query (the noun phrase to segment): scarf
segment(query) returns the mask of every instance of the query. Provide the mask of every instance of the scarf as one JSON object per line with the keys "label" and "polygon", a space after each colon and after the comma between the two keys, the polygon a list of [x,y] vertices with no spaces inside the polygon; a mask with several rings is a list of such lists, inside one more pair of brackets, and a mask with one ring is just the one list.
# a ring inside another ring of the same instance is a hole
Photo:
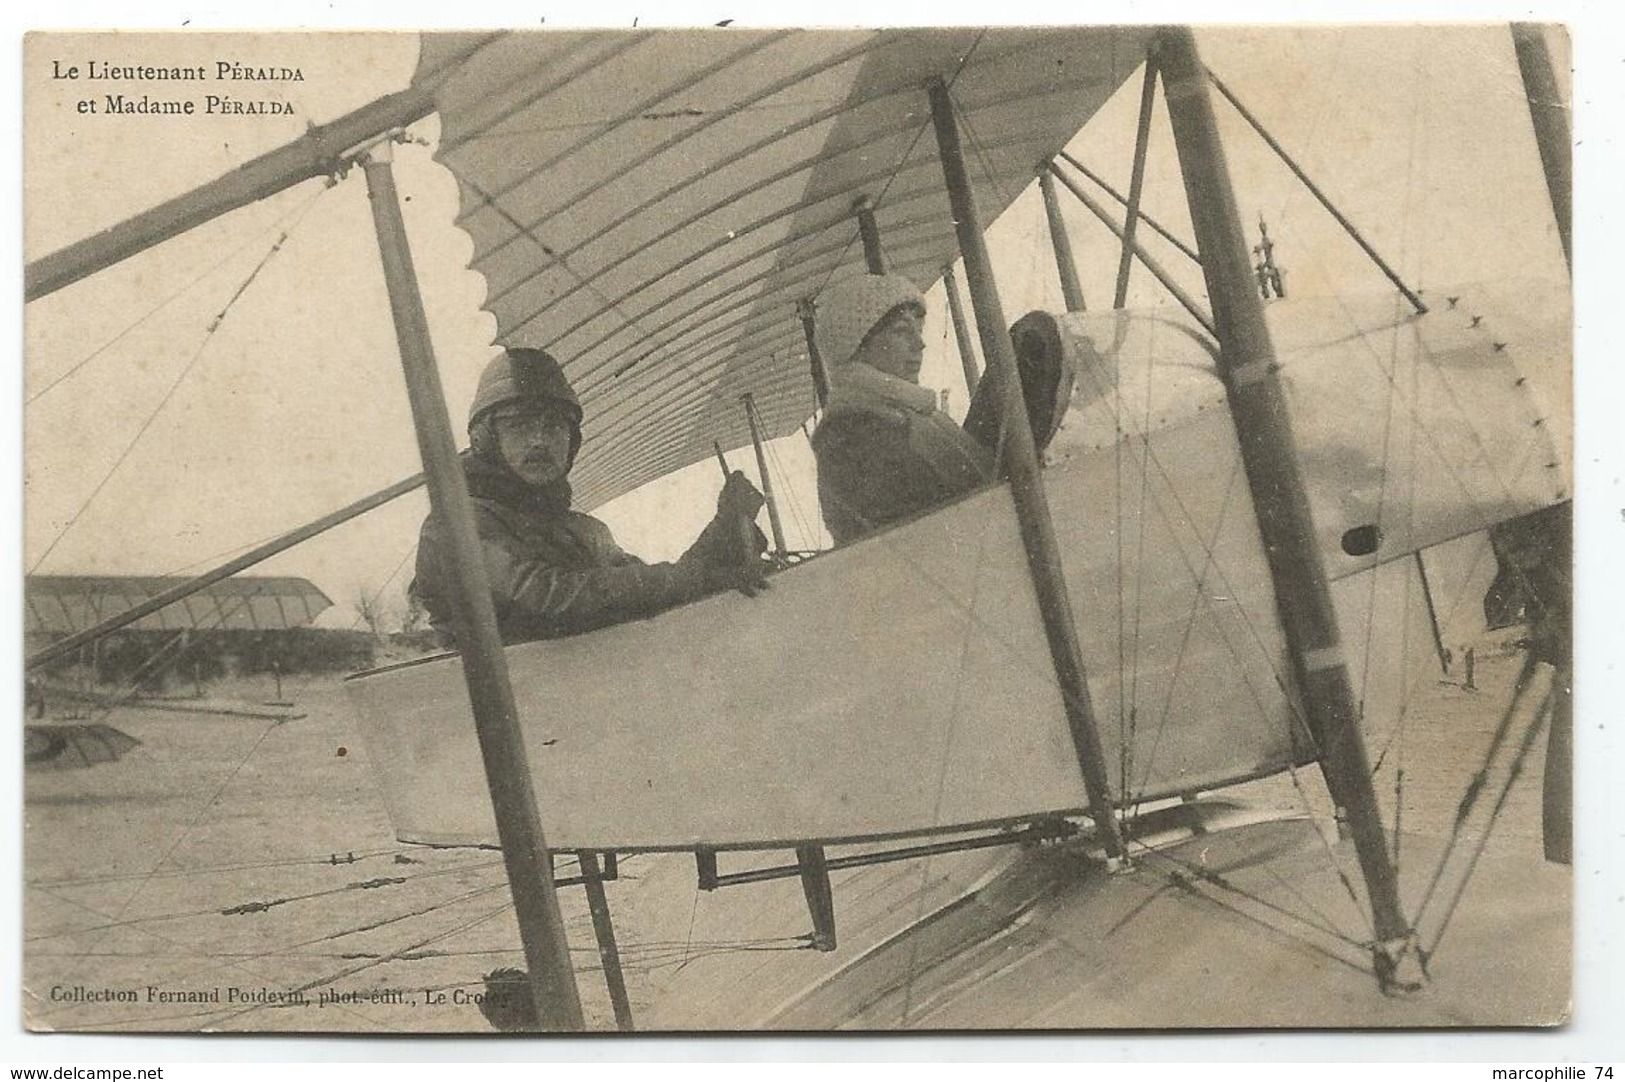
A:
{"label": "scarf", "polygon": [[474,450],[464,454],[463,463],[465,477],[471,497],[493,500],[504,505],[561,518],[569,514],[573,491],[566,477],[541,487],[529,485],[503,465]]}

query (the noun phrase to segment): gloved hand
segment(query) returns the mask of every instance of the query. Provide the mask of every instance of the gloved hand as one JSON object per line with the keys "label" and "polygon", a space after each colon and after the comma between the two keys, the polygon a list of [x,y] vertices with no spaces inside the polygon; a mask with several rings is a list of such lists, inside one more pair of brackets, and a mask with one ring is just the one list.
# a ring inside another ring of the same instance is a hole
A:
{"label": "gloved hand", "polygon": [[708,593],[736,588],[750,598],[765,586],[767,538],[750,518],[762,505],[762,497],[742,473],[734,472],[730,476],[718,501],[718,511],[696,541],[680,559],[680,563],[701,566]]}
{"label": "gloved hand", "polygon": [[682,562],[697,562],[709,566],[749,566],[759,563],[768,546],[767,538],[753,520],[754,514],[763,505],[762,497],[743,473],[733,472],[718,501],[718,511],[692,546],[681,557]]}
{"label": "gloved hand", "polygon": [[762,494],[742,471],[731,471],[717,500],[717,518],[725,518],[737,515],[753,521],[766,502]]}
{"label": "gloved hand", "polygon": [[746,597],[753,598],[762,591],[769,588],[769,582],[765,576],[766,565],[759,560],[751,564],[717,565],[708,567],[705,572],[706,584],[709,592],[721,592],[732,589],[737,590]]}

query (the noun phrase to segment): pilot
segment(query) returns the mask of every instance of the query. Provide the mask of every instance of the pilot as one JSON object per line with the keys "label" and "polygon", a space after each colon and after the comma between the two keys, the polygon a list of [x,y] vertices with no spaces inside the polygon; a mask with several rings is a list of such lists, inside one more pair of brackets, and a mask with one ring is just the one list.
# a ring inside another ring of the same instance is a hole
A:
{"label": "pilot", "polygon": [[[731,473],[718,499],[716,515],[677,562],[648,564],[621,549],[604,523],[571,507],[569,473],[581,444],[582,406],[556,360],[542,349],[511,348],[494,358],[483,371],[468,419],[471,448],[462,459],[501,637],[507,643],[569,635],[648,616],[732,587],[750,593],[760,582],[760,559],[766,540],[752,522],[764,499],[742,472]],[[451,596],[455,588],[449,532],[432,512],[422,526],[412,591],[423,601],[431,624],[447,647],[454,646]]]}
{"label": "pilot", "polygon": [[[818,467],[818,489],[826,526],[838,545],[945,503],[996,479],[1000,413],[993,380],[982,380],[962,426],[939,407],[936,392],[918,384],[924,349],[922,329],[926,309],[922,293],[905,276],[888,274],[859,276],[834,284],[819,297],[815,322],[816,339],[830,387],[822,418],[811,439]],[[1072,388],[1071,364],[1058,351],[1021,362],[1030,421],[1040,448],[1053,434]]]}

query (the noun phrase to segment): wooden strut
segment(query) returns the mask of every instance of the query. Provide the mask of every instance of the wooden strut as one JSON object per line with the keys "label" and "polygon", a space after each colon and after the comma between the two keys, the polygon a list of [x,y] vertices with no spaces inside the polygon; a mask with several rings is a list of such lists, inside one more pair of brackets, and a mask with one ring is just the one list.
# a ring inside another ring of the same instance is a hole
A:
{"label": "wooden strut", "polygon": [[[1541,24],[1513,23],[1510,29],[1565,263],[1572,278],[1572,164],[1568,114]],[[1542,828],[1544,853],[1547,860],[1572,865],[1572,664],[1566,658],[1554,674],[1554,695],[1542,787]]]}
{"label": "wooden strut", "polygon": [[837,946],[836,925],[832,890],[823,845],[810,844],[796,847],[797,863],[804,894],[813,923],[812,942],[813,949],[825,952],[834,951]]}
{"label": "wooden strut", "polygon": [[1365,239],[1358,230],[1332,203],[1296,162],[1217,76],[1210,71],[1206,71],[1207,80],[1236,110],[1294,175],[1339,224],[1394,285],[1419,314],[1425,314],[1429,307],[1404,282]]}
{"label": "wooden strut", "polygon": [[1541,25],[1528,23],[1512,23],[1511,32],[1553,212],[1566,264],[1572,274],[1572,168],[1568,113],[1559,86]]}
{"label": "wooden strut", "polygon": [[1207,88],[1208,78],[1189,28],[1164,30],[1158,55],[1175,144],[1221,343],[1219,361],[1263,545],[1275,589],[1278,613],[1308,726],[1318,746],[1322,770],[1335,804],[1347,817],[1369,897],[1374,925],[1373,963],[1382,990],[1392,995],[1415,990],[1423,980],[1414,933],[1400,908],[1396,871],[1391,863],[1334,608],[1321,557],[1261,298],[1254,288],[1248,248]]}
{"label": "wooden strut", "polygon": [[[1101,176],[1063,149],[1057,156],[1099,187],[1118,204],[1126,208],[1129,200]],[[1145,212],[1143,206],[1135,216],[1195,263],[1199,263],[1199,256],[1194,250],[1155,218]]]}
{"label": "wooden strut", "polygon": [[618,1030],[631,1033],[635,1027],[606,893],[603,884],[608,875],[600,865],[597,852],[583,849],[578,855],[596,941],[607,989]]}
{"label": "wooden strut", "polygon": [[[1056,818],[1034,821],[1019,829],[1004,829],[971,837],[853,853],[823,858],[826,870],[857,868],[944,854],[964,852],[1006,845],[1028,845],[1076,836],[1078,827],[1068,820]],[[718,872],[717,850],[700,847],[695,850],[698,889],[712,891],[726,887],[753,884],[802,875],[802,863],[776,865],[726,873]]]}
{"label": "wooden strut", "polygon": [[84,643],[95,641],[258,563],[422,486],[427,478],[420,472],[259,546],[210,570],[40,650],[26,660],[24,670],[32,670],[65,656]]}
{"label": "wooden strut", "polygon": [[396,334],[433,510],[452,538],[453,621],[510,888],[512,892],[539,1029],[559,1031],[582,1031],[584,1020],[528,763],[472,507],[455,444],[389,159],[388,142],[364,156],[363,163]]}
{"label": "wooden strut", "polygon": [[767,463],[760,419],[751,392],[741,395],[746,411],[760,478],[762,482],[762,493],[768,513],[770,527],[774,541],[775,553],[781,564],[787,556],[788,550],[773,486]]}
{"label": "wooden strut", "polygon": [[803,335],[808,355],[810,374],[813,383],[816,406],[821,410],[826,404],[829,393],[828,379],[816,341],[815,332],[815,308],[811,299],[803,299],[797,303],[797,315],[802,327]]}
{"label": "wooden strut", "polygon": [[1135,249],[1137,228],[1139,221],[1150,129],[1157,77],[1155,49],[1148,51],[1144,72],[1129,193],[1125,204],[1126,214],[1113,306],[1118,311],[1125,307],[1130,275]]}
{"label": "wooden strut", "polygon": [[1013,347],[994,278],[961,147],[954,107],[946,83],[937,77],[928,84],[930,105],[943,171],[985,357],[998,386],[1003,414],[1003,457],[1006,462],[1026,553],[1076,756],[1100,840],[1110,861],[1121,863],[1127,854],[1112,803],[1103,749],[1092,704],[1054,527],[1045,495]]}
{"label": "wooden strut", "polygon": [[[1143,246],[1136,241],[1131,249],[1142,263],[1186,311],[1211,335],[1217,338],[1217,331],[1213,320],[1188,293],[1177,284],[1157,260],[1146,251]],[[1122,238],[1124,234],[1122,229],[1100,203],[1083,190],[1075,181],[1051,164],[1050,171],[1058,179],[1116,236]]]}
{"label": "wooden strut", "polygon": [[880,236],[873,209],[867,196],[859,196],[852,207],[857,218],[868,272],[873,275],[882,275],[886,273],[886,265],[881,247]]}
{"label": "wooden strut", "polygon": [[981,376],[974,344],[974,337],[970,331],[953,268],[950,264],[944,270],[943,277],[944,287],[966,383],[967,402],[973,400]]}
{"label": "wooden strut", "polygon": [[1086,310],[1086,303],[1079,279],[1070,240],[1055,192],[1053,179],[1047,169],[1040,172],[1039,182],[1065,306],[1068,312],[1081,312]]}

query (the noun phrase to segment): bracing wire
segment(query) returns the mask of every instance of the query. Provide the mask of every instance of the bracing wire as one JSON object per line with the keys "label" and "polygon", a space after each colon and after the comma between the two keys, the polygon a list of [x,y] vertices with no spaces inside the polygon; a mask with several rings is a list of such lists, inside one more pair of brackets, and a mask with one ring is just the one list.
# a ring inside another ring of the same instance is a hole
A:
{"label": "bracing wire", "polygon": [[763,443],[771,469],[779,476],[784,496],[784,503],[788,506],[798,529],[809,545],[814,545],[818,536],[811,526],[803,511],[790,477],[771,442]]}
{"label": "bracing wire", "polygon": [[[27,397],[25,406],[30,405],[70,378],[126,336],[250,247],[259,239],[258,235],[238,246],[159,302],[69,368]],[[329,179],[304,203],[291,208],[264,230],[261,235],[275,231],[291,217],[295,219],[287,231],[295,229],[317,200],[333,186]]]}
{"label": "bracing wire", "polygon": [[124,463],[202,357],[228,313],[258,276],[260,272],[281,249],[291,234],[291,228],[282,232],[270,249],[249,273],[210,323],[199,346],[119,455],[88,496],[29,569],[29,574],[34,574],[76,524]]}
{"label": "bracing wire", "polygon": [[[1114,410],[1113,477],[1112,495],[1114,522],[1115,583],[1116,658],[1118,697],[1119,761],[1119,794],[1125,802],[1130,795],[1133,771],[1134,736],[1130,721],[1136,709],[1135,692],[1127,676],[1129,646],[1126,625],[1126,603],[1124,581],[1127,574],[1124,545],[1124,478],[1123,455],[1127,435],[1122,426],[1120,402]],[[1136,564],[1134,578],[1138,584],[1140,565]],[[1143,536],[1143,522],[1140,527]]]}
{"label": "bracing wire", "polygon": [[[1511,764],[1506,778],[1489,816],[1489,822],[1492,826],[1499,817],[1514,786],[1520,777],[1527,758],[1537,738],[1551,719],[1557,696],[1561,692],[1554,684],[1528,726]],[[1457,883],[1433,940],[1424,950],[1425,957],[1435,957],[1491,835],[1490,829],[1486,828],[1482,833],[1469,857],[1467,867]]]}
{"label": "bracing wire", "polygon": [[[1153,366],[1147,364],[1145,378],[1145,403],[1140,430],[1140,439],[1143,445],[1136,482],[1139,487],[1136,515],[1135,583],[1131,606],[1134,616],[1130,648],[1130,682],[1127,698],[1130,708],[1128,731],[1131,741],[1136,737],[1140,670],[1140,648],[1144,610],[1143,599],[1143,576],[1139,571],[1144,567],[1148,532],[1146,524],[1146,503],[1149,490],[1149,436],[1151,429],[1153,397]],[[1154,357],[1158,336],[1164,326],[1159,322],[1151,323],[1149,347]],[[1226,517],[1230,492],[1227,484],[1226,505],[1221,507],[1217,521],[1222,524]],[[1217,545],[1217,526],[1209,548]],[[1195,588],[1200,591],[1206,588],[1200,579]],[[1194,598],[1190,622],[1194,624],[1195,614]],[[1188,624],[1185,637],[1191,632]],[[1234,470],[1230,484],[1234,484]]]}
{"label": "bracing wire", "polygon": [[[1399,390],[1396,382],[1389,381],[1384,400],[1379,468],[1380,473],[1376,503],[1377,523],[1385,522],[1388,509],[1389,479],[1393,464],[1394,423]],[[1363,630],[1362,659],[1360,677],[1362,692],[1355,717],[1363,724],[1365,715],[1365,700],[1370,696],[1372,675],[1371,669],[1378,621],[1378,601],[1382,575],[1381,568],[1374,566],[1367,571],[1370,577],[1365,625]],[[1399,335],[1390,336],[1390,366],[1398,367]],[[1414,486],[1414,469],[1409,471]],[[1402,630],[1406,622],[1401,619]]]}
{"label": "bracing wire", "polygon": [[[24,942],[29,943],[72,937],[92,932],[141,926],[197,917],[247,915],[262,913],[280,906],[354,892],[359,889],[378,889],[385,886],[407,885],[426,880],[502,866],[502,861],[477,862],[394,877],[375,877],[371,880],[353,882],[319,890],[267,899],[257,899],[231,906],[210,905],[199,908],[169,912],[46,933],[25,937]],[[282,864],[254,865],[249,867],[286,866]],[[190,873],[183,871],[175,873],[188,878]],[[277,952],[263,952],[260,958]],[[323,862],[299,862],[305,864]]]}
{"label": "bracing wire", "polygon": [[[1011,202],[1007,188],[993,164],[991,157],[982,142],[977,136],[970,119],[970,112],[961,108],[955,98],[955,113],[988,182],[993,188],[1000,202],[1006,204]],[[1030,246],[1031,259],[1030,268],[1035,269],[1040,255],[1040,244],[1034,244]]]}
{"label": "bracing wire", "polygon": [[[24,879],[24,885],[48,888],[108,885],[148,877],[155,879],[194,878],[245,871],[290,867],[330,867],[339,863],[336,853],[275,860],[238,862],[199,866],[167,872],[149,873],[124,873],[78,876],[50,879]],[[380,857],[401,855],[405,852],[399,848],[352,851],[342,863],[348,865]]]}
{"label": "bracing wire", "polygon": [[[1530,651],[1514,683],[1513,693],[1492,735],[1476,771],[1459,803],[1440,858],[1418,904],[1417,920],[1426,912],[1443,878],[1450,860],[1468,822],[1490,780],[1490,771],[1506,741],[1539,664],[1534,654]],[[1550,704],[1550,692],[1531,725],[1531,731],[1543,721],[1541,712]],[[1498,802],[1496,812],[1501,808]]]}
{"label": "bracing wire", "polygon": [[[928,115],[916,131],[907,148],[892,170],[878,194],[872,201],[872,205],[877,209],[882,205],[887,194],[904,167],[913,156],[915,149],[925,134],[932,126],[932,120]],[[859,241],[859,233],[855,228],[845,246],[822,281],[810,292],[815,297],[825,289],[843,264],[853,245]],[[952,73],[944,82],[950,91],[968,63],[980,47],[987,33],[987,29],[983,28],[961,58]]]}
{"label": "bracing wire", "polygon": [[[955,737],[963,716],[962,691],[965,682],[962,677],[972,643],[974,624],[967,620],[961,637],[955,671],[953,699],[949,711],[949,719],[940,762],[938,767],[931,819],[933,823],[940,822],[942,802],[946,792],[947,779]],[[900,1025],[907,1024],[913,1001],[914,983],[918,973],[918,960],[921,936],[911,939],[911,948],[900,1018]],[[980,591],[988,553],[985,532],[978,542],[977,557],[970,580],[974,585],[970,604],[973,611]],[[923,919],[926,902],[925,883],[930,873],[933,857],[928,854],[921,863],[921,889],[918,893],[914,923],[918,924]]]}
{"label": "bracing wire", "polygon": [[[1295,718],[1300,729],[1307,732],[1308,727],[1277,660],[1272,656],[1250,615],[1243,607],[1241,613],[1243,624],[1269,668],[1289,710],[1288,726]],[[1222,587],[1232,596],[1237,595],[1215,554],[1215,547],[1197,532],[1195,540],[1206,556],[1206,567],[1199,573],[1182,546],[1176,546],[1193,582],[1200,583],[1207,581],[1209,570],[1213,571]],[[1196,520],[1182,499],[1170,473],[1153,452],[1147,432],[1142,452],[1145,461],[1153,465],[1187,526],[1194,527]],[[1324,848],[1347,892],[1357,901],[1357,893],[1342,866],[1337,862],[1329,841],[1316,824]],[[1257,688],[1243,678],[1261,718],[1268,719],[1270,714]],[[1123,425],[1123,408],[1118,395],[1108,395],[1103,399],[1110,404],[1118,429]],[[1287,770],[1300,797],[1307,804],[1307,796],[1294,766],[1288,764]],[[1173,519],[1170,511],[1159,496],[1156,500],[1158,512],[1166,518]],[[1242,661],[1228,635],[1223,635],[1222,640],[1238,662]],[[1205,590],[1197,589],[1197,598],[1210,605]]]}
{"label": "bracing wire", "polygon": [[1136,844],[1147,858],[1171,867],[1190,879],[1214,886],[1225,892],[1301,924],[1349,946],[1363,949],[1365,942],[1339,929],[1335,923],[1303,897],[1299,891],[1277,875],[1276,879],[1301,901],[1312,915],[1308,917],[1269,900],[1236,884],[1231,878],[1196,863],[1180,859],[1166,852],[1137,842]]}
{"label": "bracing wire", "polygon": [[[1334,930],[1324,929],[1314,922],[1237,887],[1222,876],[1176,863],[1176,870],[1168,873],[1170,886],[1183,890],[1191,896],[1253,923],[1260,924],[1273,935],[1285,935],[1297,941],[1301,946],[1337,963],[1362,973],[1370,973],[1369,965],[1360,963],[1301,933],[1283,929],[1237,903],[1198,889],[1199,885],[1211,886],[1225,894],[1231,894],[1276,916],[1284,916],[1312,930],[1331,937],[1338,943],[1359,947],[1363,952],[1367,945]],[[1158,850],[1146,849],[1147,856],[1166,860],[1170,859]]]}
{"label": "bracing wire", "polygon": [[[447,930],[436,933],[410,945],[387,953],[375,959],[369,959],[308,981],[288,990],[290,995],[296,995],[323,987],[392,961],[464,932],[503,915],[512,909],[512,901],[503,904]],[[256,1004],[249,1007],[225,1013],[213,1021],[215,1025],[249,1014],[264,1008],[268,1004]]]}
{"label": "bracing wire", "polygon": [[[280,726],[280,722],[273,722],[263,728],[248,750],[228,774],[213,790],[191,818],[152,864],[152,871],[160,869],[180,845],[188,838],[207,812],[213,807],[228,786],[235,780],[271,733]],[[112,918],[114,922],[122,921],[130,908],[143,893],[152,880],[148,877],[142,879],[119,906]],[[80,971],[75,967],[64,977],[64,981],[71,980]]]}

